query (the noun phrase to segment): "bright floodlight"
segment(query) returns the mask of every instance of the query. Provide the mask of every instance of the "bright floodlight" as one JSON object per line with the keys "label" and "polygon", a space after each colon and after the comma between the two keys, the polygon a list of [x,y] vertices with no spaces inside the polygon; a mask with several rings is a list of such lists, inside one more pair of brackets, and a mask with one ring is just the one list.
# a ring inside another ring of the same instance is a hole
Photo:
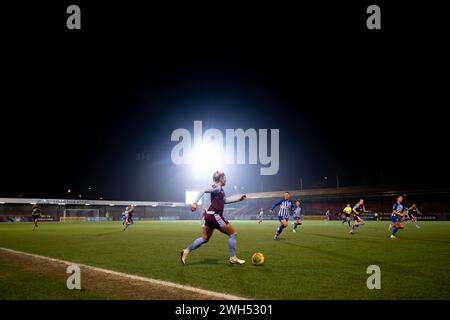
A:
{"label": "bright floodlight", "polygon": [[224,156],[222,147],[215,143],[197,143],[193,149],[189,157],[190,162],[193,172],[197,177],[201,177],[212,176],[212,173],[216,170],[223,170],[224,162]]}

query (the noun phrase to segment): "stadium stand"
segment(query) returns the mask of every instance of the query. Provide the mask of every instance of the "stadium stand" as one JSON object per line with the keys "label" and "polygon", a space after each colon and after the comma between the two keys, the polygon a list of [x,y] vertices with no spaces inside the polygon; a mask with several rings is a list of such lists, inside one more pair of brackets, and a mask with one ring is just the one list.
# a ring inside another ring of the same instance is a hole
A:
{"label": "stadium stand", "polygon": [[[415,202],[424,215],[418,219],[435,220],[450,220],[450,189],[430,190],[404,190],[400,188],[372,187],[344,187],[339,189],[335,188],[301,190],[289,190],[293,200],[300,199],[302,203],[302,208],[306,219],[323,219],[326,211],[330,210],[332,219],[339,219],[342,210],[347,203],[354,205],[359,198],[364,198],[366,202],[366,207],[370,212],[365,216],[369,219],[373,219],[374,213],[378,213],[380,218],[384,220],[389,218],[396,195],[400,194],[406,195],[405,204],[408,206]],[[135,219],[154,220],[183,220],[200,219],[200,210],[193,214],[187,205],[181,202],[147,202],[92,200],[0,198],[0,222],[31,221],[31,204],[39,203],[42,210],[42,221],[70,221],[72,216],[76,220],[98,221],[113,220],[120,220],[122,213],[127,205],[136,204]],[[247,201],[231,204],[226,207],[225,214],[231,219],[240,219],[247,220],[256,218],[260,208],[264,209],[266,219],[275,219],[275,215],[270,215],[269,211],[273,204],[284,195],[282,190],[275,192],[249,193]],[[204,206],[208,205],[207,196]]]}

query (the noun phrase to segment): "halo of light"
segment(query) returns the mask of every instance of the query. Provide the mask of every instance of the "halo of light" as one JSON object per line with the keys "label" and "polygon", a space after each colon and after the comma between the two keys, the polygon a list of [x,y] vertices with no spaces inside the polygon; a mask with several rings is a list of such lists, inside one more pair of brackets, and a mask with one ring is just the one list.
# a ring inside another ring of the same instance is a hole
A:
{"label": "halo of light", "polygon": [[224,170],[224,156],[223,147],[217,143],[197,143],[191,151],[188,157],[192,172],[195,176],[200,178],[204,178],[211,175],[216,170]]}

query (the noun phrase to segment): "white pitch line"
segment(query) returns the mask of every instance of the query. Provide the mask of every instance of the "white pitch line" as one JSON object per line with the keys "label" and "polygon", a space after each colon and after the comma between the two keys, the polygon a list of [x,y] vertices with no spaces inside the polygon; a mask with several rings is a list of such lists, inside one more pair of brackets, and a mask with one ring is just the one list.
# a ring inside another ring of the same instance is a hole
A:
{"label": "white pitch line", "polygon": [[153,284],[184,290],[217,298],[223,300],[247,300],[249,299],[237,296],[213,291],[192,287],[187,285],[183,285],[171,282],[150,278],[118,272],[106,269],[95,267],[88,265],[67,261],[49,257],[5,248],[0,247],[0,250],[21,255],[42,259],[49,261],[61,263],[68,265],[72,265],[74,264],[84,268],[99,272],[118,276],[141,281]]}

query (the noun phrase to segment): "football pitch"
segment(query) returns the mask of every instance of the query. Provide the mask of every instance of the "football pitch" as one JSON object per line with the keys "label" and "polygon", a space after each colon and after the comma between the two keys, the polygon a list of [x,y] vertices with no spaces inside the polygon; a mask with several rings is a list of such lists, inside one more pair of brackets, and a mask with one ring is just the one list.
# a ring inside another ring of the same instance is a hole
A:
{"label": "football pitch", "polygon": [[[238,233],[237,254],[240,258],[247,260],[247,265],[228,265],[228,237],[216,231],[209,242],[190,254],[187,265],[180,265],[179,252],[201,234],[200,221],[138,221],[123,233],[120,222],[43,223],[32,233],[30,223],[0,223],[0,247],[51,257],[129,274],[158,279],[252,299],[450,299],[450,222],[421,222],[421,230],[410,224],[398,233],[398,239],[388,239],[387,222],[368,222],[354,235],[348,234],[349,227],[337,221],[307,221],[293,234],[291,224],[283,232],[278,240],[274,242],[273,237],[278,222],[265,220],[261,225],[254,221],[231,221]],[[0,299],[106,299],[149,298],[148,296],[128,295],[126,291],[127,282],[123,281],[118,288],[106,291],[101,288],[109,280],[103,279],[95,285],[90,285],[86,281],[96,281],[92,276],[87,280],[81,275],[83,290],[67,290],[65,270],[56,275],[53,269],[26,264],[16,259],[11,259],[0,250]],[[381,271],[381,289],[368,290],[366,268],[371,265],[378,265]],[[263,252],[266,261],[264,266],[253,266],[250,260],[253,252]]]}

